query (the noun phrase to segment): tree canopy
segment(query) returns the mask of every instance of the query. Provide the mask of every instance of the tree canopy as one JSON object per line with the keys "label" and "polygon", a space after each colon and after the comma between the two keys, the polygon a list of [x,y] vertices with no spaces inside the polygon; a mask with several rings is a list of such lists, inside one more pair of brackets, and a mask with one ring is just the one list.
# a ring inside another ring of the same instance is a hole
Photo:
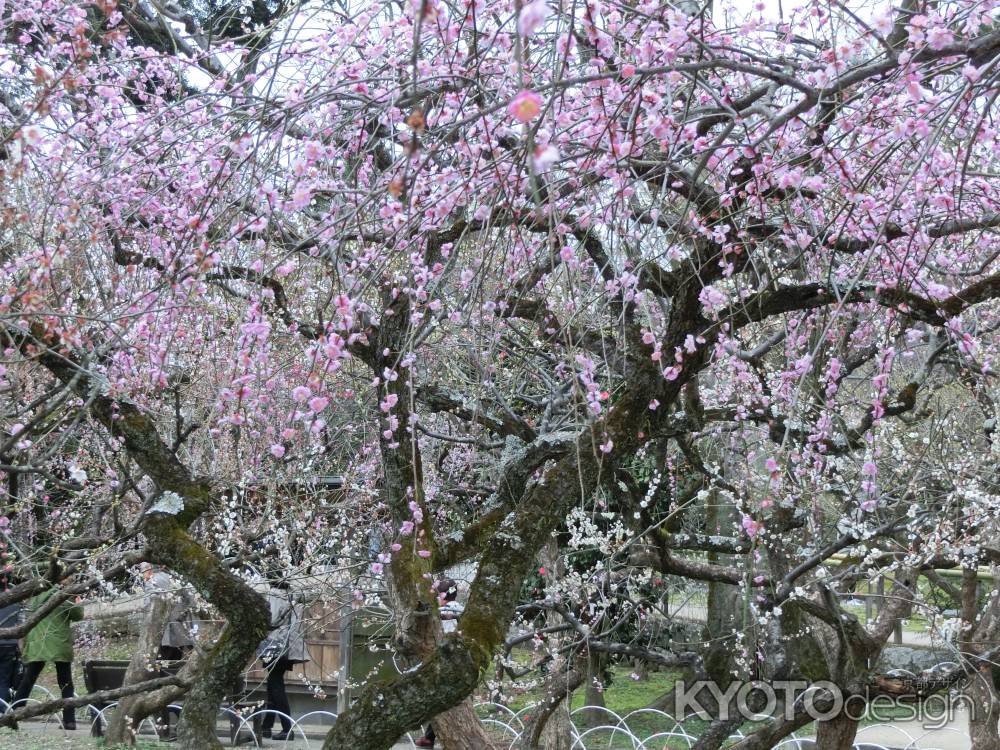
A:
{"label": "tree canopy", "polygon": [[[898,618],[924,604],[921,583],[936,570],[997,563],[996,388],[1000,283],[996,105],[1000,43],[992,2],[904,0],[900,7],[810,2],[783,10],[660,2],[389,2],[365,4],[27,0],[0,5],[0,340],[0,468],[6,483],[1,522],[16,585],[0,603],[46,589],[49,560],[65,564],[57,604],[90,589],[110,596],[142,559],[182,575],[228,623],[190,688],[181,735],[184,748],[216,747],[213,712],[267,630],[265,605],[242,571],[271,554],[290,567],[328,564],[363,597],[383,581],[395,625],[394,649],[413,668],[367,689],[331,729],[325,748],[386,748],[406,730],[464,702],[495,665],[550,539],[576,561],[546,590],[576,648],[703,669],[701,657],[657,648],[644,625],[657,605],[650,581],[664,575],[736,588],[743,617],[729,635],[736,673],[774,678],[804,675],[859,690]],[[476,569],[457,632],[442,634],[430,581],[459,562]],[[878,575],[893,579],[892,601],[869,626],[845,612],[835,595]],[[968,656],[992,659],[997,597],[982,604],[961,593]],[[740,746],[765,748],[810,719],[801,714],[757,729]],[[348,481],[342,498],[295,490],[333,473]],[[716,720],[696,747],[717,748],[740,722]],[[854,730],[837,720],[820,727],[821,746],[833,748]],[[601,602],[586,622],[556,601]],[[485,741],[464,723],[454,741]]]}

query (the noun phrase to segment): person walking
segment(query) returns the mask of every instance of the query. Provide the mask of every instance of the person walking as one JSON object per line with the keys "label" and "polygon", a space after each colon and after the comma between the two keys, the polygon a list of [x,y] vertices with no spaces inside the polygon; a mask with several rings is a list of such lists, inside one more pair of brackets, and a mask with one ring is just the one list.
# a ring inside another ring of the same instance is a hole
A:
{"label": "person walking", "polygon": [[[457,621],[465,608],[457,601],[457,584],[454,579],[445,578],[438,581],[434,588],[439,598],[439,610],[442,621],[442,628],[445,634],[453,632],[457,629]],[[436,741],[433,725],[428,725],[423,737],[415,741],[416,746],[422,748],[433,748]]]}
{"label": "person walking", "polygon": [[[304,663],[310,660],[306,647],[301,619],[295,605],[293,592],[286,580],[273,585],[268,593],[272,629],[256,651],[267,673],[265,710],[269,711],[262,720],[262,737],[280,741],[289,739],[292,732],[290,716],[291,711],[285,683],[285,675],[295,664]],[[281,732],[271,735],[276,713],[271,712],[279,712]]]}
{"label": "person walking", "polygon": [[[20,655],[17,638],[5,638],[0,640],[0,702],[0,714],[9,708],[15,686],[15,680],[20,664]],[[21,604],[17,602],[0,608],[0,629],[15,627],[19,623],[21,611]],[[3,591],[7,591],[10,587],[9,581],[4,580],[1,587]]]}
{"label": "person walking", "polygon": [[[77,596],[74,603],[62,602],[31,629],[26,636],[23,655],[24,671],[13,702],[18,704],[28,698],[40,673],[47,662],[54,663],[59,687],[63,698],[74,697],[74,687],[72,679],[73,641],[71,623],[83,619],[83,609]],[[58,592],[56,588],[52,588],[28,600],[27,615],[37,611]],[[67,706],[63,711],[63,729],[76,730],[75,709]]]}

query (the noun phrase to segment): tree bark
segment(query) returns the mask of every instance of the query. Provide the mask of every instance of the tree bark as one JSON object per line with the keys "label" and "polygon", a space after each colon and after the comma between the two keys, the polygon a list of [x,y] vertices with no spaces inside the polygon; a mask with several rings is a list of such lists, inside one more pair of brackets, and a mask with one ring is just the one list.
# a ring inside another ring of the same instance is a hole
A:
{"label": "tree bark", "polygon": [[433,721],[436,735],[447,750],[487,750],[495,746],[475,711],[472,698],[467,698],[458,705],[439,714]]}
{"label": "tree bark", "polygon": [[[398,353],[405,350],[411,334],[409,315],[405,302],[385,300],[395,314],[386,318],[379,330],[377,351],[389,352],[389,356],[378,356],[367,362],[377,377],[387,370],[393,371],[397,377],[379,379],[375,395],[380,401],[393,396],[396,404],[391,411],[400,426],[393,432],[380,434],[380,450],[384,478],[383,498],[391,513],[396,542],[402,548],[392,556],[385,570],[389,604],[394,616],[394,645],[401,660],[411,669],[432,659],[443,637],[436,595],[431,589],[431,560],[420,555],[437,551],[431,523],[432,514],[425,501],[422,460],[419,444],[412,434],[415,417],[411,408],[413,383],[410,369],[398,361]],[[436,716],[424,716],[423,720],[434,719],[435,732],[444,746],[456,750],[488,750],[493,746],[474,710],[471,699],[466,699],[458,705],[444,706],[447,710]],[[398,531],[405,523],[413,523],[413,533],[403,534]],[[403,730],[420,728],[419,720]]]}
{"label": "tree bark", "polygon": [[858,727],[858,722],[846,716],[840,716],[827,721],[817,722],[816,746],[818,750],[852,750]]}
{"label": "tree bark", "polygon": [[267,634],[270,621],[264,598],[240,579],[230,573],[219,560],[191,537],[187,531],[170,518],[154,518],[146,526],[155,528],[155,534],[148,533],[152,553],[150,557],[176,571],[193,584],[203,597],[226,617],[226,624],[219,638],[206,653],[200,672],[187,696],[178,727],[178,747],[184,750],[222,749],[223,745],[216,736],[216,723],[221,703],[239,684],[243,671],[252,659],[258,645]]}
{"label": "tree bark", "polygon": [[[164,629],[171,610],[171,602],[165,596],[151,596],[149,614],[140,633],[135,651],[127,668],[123,684],[127,686],[154,677],[153,667],[156,661]],[[129,696],[121,700],[110,718],[106,734],[106,741],[109,746],[124,744],[134,745],[136,731],[143,720],[150,715],[150,711],[141,705],[143,696]]]}
{"label": "tree bark", "polygon": [[[536,477],[536,471],[553,452],[552,436],[542,436],[525,448],[523,460],[512,460],[503,473],[502,492],[514,496],[517,507],[498,522],[495,532],[482,541],[479,566],[458,631],[449,635],[421,665],[386,683],[368,686],[350,709],[342,714],[325,739],[323,750],[386,750],[406,731],[464,700],[475,688],[502,643],[517,605],[521,587],[543,545],[574,503],[589,496],[610,473],[602,471],[619,456],[629,456],[655,427],[654,420],[667,418],[648,409],[651,397],[667,403],[675,399],[684,380],[666,381],[648,358],[638,358],[629,374],[632,387],[620,395],[601,422],[578,436],[570,450],[559,449],[556,460]],[[594,436],[605,434],[614,442],[613,452],[609,457],[595,451]],[[679,346],[695,322],[680,319],[672,329]],[[704,364],[704,351],[684,362],[686,367],[696,368]],[[629,328],[637,350],[642,351],[641,334],[637,325]],[[683,307],[699,310],[694,295]]]}
{"label": "tree bark", "polygon": [[969,718],[969,734],[971,742],[971,750],[1000,750],[1000,737],[998,737],[998,721],[1000,721],[1000,703],[993,680],[992,670],[989,665],[983,665],[970,679],[965,692],[971,703]]}
{"label": "tree bark", "polygon": [[[603,653],[591,651],[588,655],[587,677],[585,685],[585,692],[584,705],[588,707],[605,707],[604,686],[599,689],[597,683],[602,680],[605,665],[608,657]],[[600,720],[603,711],[585,711],[581,713],[582,720],[589,724]],[[646,660],[636,660],[637,669],[642,669],[645,673],[647,664]]]}
{"label": "tree bark", "polygon": [[[579,684],[576,670],[571,668],[573,653],[567,653],[565,657],[565,665],[561,663],[564,658],[557,655],[563,640],[557,634],[550,642],[550,648],[557,654],[551,669],[557,673],[546,699],[552,701],[552,705],[544,713],[545,717],[542,721],[541,747],[547,750],[569,750],[572,740],[572,726],[570,714],[570,701],[573,691]],[[542,548],[539,559],[546,571],[545,578],[556,582],[565,572],[562,558],[555,538],[551,537]],[[548,611],[548,617],[551,625],[557,625],[564,621],[562,617],[554,611]]]}
{"label": "tree bark", "polygon": [[[418,665],[433,655],[443,636],[436,600],[425,577],[430,568],[416,553],[420,543],[420,531],[399,541],[405,548],[395,556],[387,568],[388,597],[395,616],[395,642],[399,655],[408,666]],[[383,463],[386,474],[386,490],[390,507],[395,508],[396,527],[409,518],[408,498],[415,498],[423,505],[422,474],[418,449],[407,441],[407,445],[392,449],[383,445]],[[492,743],[474,710],[472,700],[468,698],[459,704],[442,712],[433,718],[435,733],[442,745],[452,750],[490,750]],[[429,525],[423,529],[423,544],[431,547],[430,530]]]}
{"label": "tree bark", "polygon": [[[106,744],[112,746],[118,743],[130,744],[135,741],[131,731],[124,731],[130,727],[137,727],[145,717],[159,714],[169,705],[182,699],[195,676],[200,673],[207,653],[200,644],[196,644],[187,656],[177,676],[182,682],[177,685],[169,685],[123,698],[119,705],[119,709],[128,701],[129,705],[122,710],[114,711],[108,730]],[[202,644],[212,642],[217,634],[217,627],[202,628],[200,640]],[[151,625],[146,632],[152,634],[151,642],[158,644],[160,639]],[[165,617],[169,616],[172,605],[169,601]],[[126,713],[132,719],[127,726],[124,720]],[[120,731],[121,739],[117,738]]]}
{"label": "tree bark", "polygon": [[[540,747],[546,750],[569,750],[573,741],[572,734],[572,724],[570,712],[570,703],[573,687],[569,676],[562,676],[565,682],[564,695],[556,704],[544,725]],[[570,675],[579,674],[574,671]]]}
{"label": "tree bark", "polygon": [[433,654],[415,669],[388,683],[369,684],[360,693],[354,704],[338,718],[324,741],[323,750],[388,750],[401,735],[464,700],[477,686],[481,672],[490,664],[489,655],[472,640],[459,636],[449,635]]}
{"label": "tree bark", "polygon": [[[735,642],[734,632],[742,627],[740,591],[737,586],[710,580],[708,587],[704,636],[708,644],[705,656],[705,667],[710,677],[724,691],[732,679],[733,654]],[[725,535],[737,519],[736,507],[731,503],[723,504],[721,493],[714,491],[709,493],[705,507],[706,520],[705,533],[712,535]],[[708,562],[726,565],[734,564],[733,556],[709,551]]]}
{"label": "tree bark", "polygon": [[[1000,750],[1000,733],[997,726],[1000,721],[1000,697],[994,677],[995,669],[992,664],[982,663],[969,679],[964,691],[971,704],[969,719],[969,732],[972,750]],[[963,570],[963,578],[960,592],[961,624],[959,647],[963,654],[978,654],[982,652],[984,643],[995,642],[1000,624],[1000,598],[993,596],[982,612],[977,623],[979,582],[977,569],[967,569]]]}
{"label": "tree bark", "polygon": [[[493,654],[502,644],[517,605],[520,588],[555,523],[565,515],[565,507],[577,497],[567,489],[579,486],[579,468],[575,455],[560,461],[545,474],[545,481],[529,484],[530,471],[520,478],[520,485],[525,493],[519,512],[506,516],[496,532],[485,541],[477,576],[456,633],[448,634],[434,652],[417,667],[387,684],[369,685],[350,709],[341,716],[325,739],[324,750],[387,750],[401,734],[464,700],[476,687],[482,674],[491,663]],[[585,464],[588,483],[595,486],[598,466]]]}

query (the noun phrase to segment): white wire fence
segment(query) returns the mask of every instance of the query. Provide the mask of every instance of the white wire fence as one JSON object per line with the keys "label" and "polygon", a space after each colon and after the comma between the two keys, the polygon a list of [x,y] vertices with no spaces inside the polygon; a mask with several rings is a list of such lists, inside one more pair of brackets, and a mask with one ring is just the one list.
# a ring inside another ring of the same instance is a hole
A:
{"label": "white wire fence", "polygon": [[[598,706],[584,706],[571,711],[572,750],[689,750],[699,738],[687,731],[681,721],[658,709],[642,708],[623,714]],[[292,727],[285,742],[319,750],[323,742],[314,729],[317,724],[331,725],[337,718],[336,712],[314,710],[297,717],[269,709],[260,709],[244,715],[223,706],[219,717],[230,721],[235,729],[232,740],[250,747],[263,747],[261,737],[254,730],[266,715],[274,715],[274,724]],[[861,726],[853,750],[940,750],[930,742],[941,738],[941,733],[954,733],[964,738],[967,734],[956,728],[948,727],[916,733],[898,726],[881,724]],[[497,747],[513,749],[526,727],[528,717],[535,707],[530,705],[517,711],[500,703],[482,702],[474,707]],[[815,740],[793,734],[774,746],[773,750],[815,750]],[[89,705],[91,729],[100,722],[104,727],[117,702],[99,709]],[[155,734],[163,730],[147,717],[139,727],[140,733],[145,727]],[[41,719],[46,724],[53,722],[61,727],[61,719],[56,713]],[[400,741],[416,749],[415,736],[408,734]],[[167,709],[178,716],[184,707],[172,703]],[[22,703],[39,703],[39,699],[27,698],[9,707],[15,708]],[[734,743],[744,738],[744,734],[738,730],[729,739]],[[44,687],[35,686],[48,700],[54,696]],[[868,741],[865,736],[877,733],[882,742]],[[887,733],[894,734],[890,744],[882,744]],[[282,746],[268,739],[268,747]],[[313,726],[312,738],[305,729]],[[3,710],[9,706],[0,699]]]}

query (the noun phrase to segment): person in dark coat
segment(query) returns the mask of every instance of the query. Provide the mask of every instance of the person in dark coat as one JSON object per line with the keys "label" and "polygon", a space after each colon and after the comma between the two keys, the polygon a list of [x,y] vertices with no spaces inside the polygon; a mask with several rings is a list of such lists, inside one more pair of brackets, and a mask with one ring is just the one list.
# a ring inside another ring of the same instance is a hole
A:
{"label": "person in dark coat", "polygon": [[[12,699],[15,686],[14,682],[20,662],[20,655],[17,638],[5,638],[0,640],[0,702],[0,712],[7,710]],[[20,622],[21,606],[19,602],[0,607],[0,629],[15,627]],[[10,588],[9,582],[5,580],[0,587],[4,592]]]}
{"label": "person in dark coat", "polygon": [[266,713],[261,724],[263,737],[281,741],[288,739],[292,731],[290,716],[291,711],[285,684],[285,674],[294,664],[308,662],[310,658],[306,648],[301,618],[296,608],[293,594],[287,582],[282,581],[271,588],[268,594],[272,629],[256,651],[268,675],[266,685],[267,696],[265,710],[280,712],[279,717],[282,729],[280,733],[272,735],[275,713]]}
{"label": "person in dark coat", "polygon": [[[32,628],[25,638],[25,646],[23,654],[24,672],[12,703],[18,704],[28,698],[46,662],[54,663],[59,687],[63,698],[74,697],[74,688],[72,680],[73,640],[71,623],[83,619],[83,610],[78,596],[75,603],[63,602]],[[29,600],[27,611],[28,615],[40,608],[56,593],[57,589],[51,588]],[[63,710],[63,728],[69,730],[76,729],[75,709],[66,706]]]}

